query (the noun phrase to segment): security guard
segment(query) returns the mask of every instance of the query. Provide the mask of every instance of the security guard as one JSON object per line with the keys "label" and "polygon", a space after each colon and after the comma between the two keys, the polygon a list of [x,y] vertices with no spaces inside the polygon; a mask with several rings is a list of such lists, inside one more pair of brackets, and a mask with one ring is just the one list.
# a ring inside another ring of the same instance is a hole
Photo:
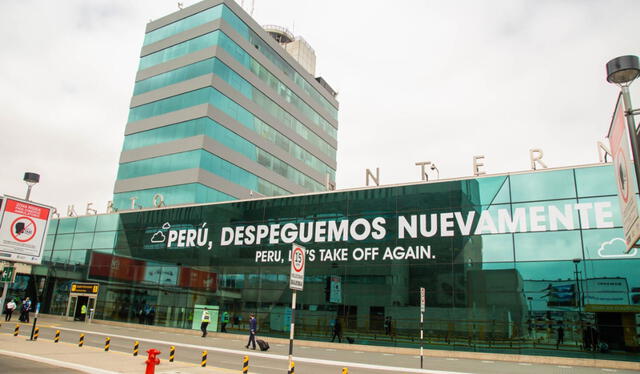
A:
{"label": "security guard", "polygon": [[201,325],[202,336],[203,338],[207,336],[207,327],[210,322],[210,315],[206,307],[205,307],[202,314]]}
{"label": "security guard", "polygon": [[221,332],[227,332],[226,327],[226,326],[229,322],[229,313],[226,311],[224,311],[221,318]]}
{"label": "security guard", "polygon": [[86,318],[87,308],[86,304],[85,304],[81,306],[81,310],[80,312],[81,314],[80,319],[81,321],[85,321]]}

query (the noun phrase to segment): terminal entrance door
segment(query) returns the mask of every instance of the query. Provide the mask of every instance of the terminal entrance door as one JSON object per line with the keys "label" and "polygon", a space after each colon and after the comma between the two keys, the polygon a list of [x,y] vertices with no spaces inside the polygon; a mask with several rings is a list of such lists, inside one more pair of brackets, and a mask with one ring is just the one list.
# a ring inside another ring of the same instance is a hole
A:
{"label": "terminal entrance door", "polygon": [[70,292],[65,315],[68,320],[90,322],[93,318],[95,312],[97,295],[98,296],[99,284],[73,283]]}

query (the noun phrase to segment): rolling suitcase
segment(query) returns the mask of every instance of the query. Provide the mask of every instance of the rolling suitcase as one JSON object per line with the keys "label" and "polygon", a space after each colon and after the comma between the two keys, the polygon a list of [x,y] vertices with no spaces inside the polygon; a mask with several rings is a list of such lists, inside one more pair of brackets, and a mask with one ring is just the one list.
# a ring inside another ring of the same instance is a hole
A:
{"label": "rolling suitcase", "polygon": [[261,351],[266,351],[270,348],[269,344],[265,341],[260,339],[257,339],[256,342],[258,345]]}

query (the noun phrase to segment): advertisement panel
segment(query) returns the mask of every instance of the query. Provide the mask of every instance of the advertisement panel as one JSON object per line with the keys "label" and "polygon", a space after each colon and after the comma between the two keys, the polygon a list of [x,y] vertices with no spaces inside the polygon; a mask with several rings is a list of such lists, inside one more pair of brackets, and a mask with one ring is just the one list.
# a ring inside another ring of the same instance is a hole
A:
{"label": "advertisement panel", "polygon": [[627,252],[634,246],[640,237],[640,222],[636,197],[636,188],[633,176],[633,162],[630,155],[629,136],[624,111],[622,96],[620,95],[618,99],[609,133],[609,138],[611,150],[613,157],[614,168],[620,206],[620,210],[622,214],[625,240],[627,248]]}
{"label": "advertisement panel", "polygon": [[7,261],[34,264],[40,264],[42,260],[43,246],[44,240],[48,227],[49,219],[53,209],[51,207],[32,202],[10,197],[5,197],[2,207],[0,222],[0,258]]}
{"label": "advertisement panel", "polygon": [[89,270],[89,278],[96,279],[114,280],[140,283],[143,282],[145,275],[145,267],[146,263],[145,261],[104,253],[92,252]]}

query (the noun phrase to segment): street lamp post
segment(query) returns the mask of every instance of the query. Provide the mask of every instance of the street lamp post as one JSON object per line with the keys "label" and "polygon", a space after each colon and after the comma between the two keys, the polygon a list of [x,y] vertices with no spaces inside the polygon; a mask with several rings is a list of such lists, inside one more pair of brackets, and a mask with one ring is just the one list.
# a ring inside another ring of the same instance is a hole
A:
{"label": "street lamp post", "polygon": [[580,290],[579,278],[578,265],[581,261],[581,259],[579,258],[575,258],[571,261],[573,261],[575,270],[576,288],[576,292],[578,309],[579,325],[579,330],[577,330],[581,333],[583,328],[582,311],[582,296]]}
{"label": "street lamp post", "polygon": [[36,184],[39,183],[40,175],[36,173],[28,172],[26,172],[23,179],[27,185],[28,186],[26,195],[25,200],[29,200],[32,187]]}
{"label": "street lamp post", "polygon": [[607,82],[619,85],[622,93],[628,130],[631,142],[631,145],[638,188],[640,188],[640,163],[638,158],[640,155],[640,150],[638,142],[634,115],[640,113],[640,110],[633,110],[629,90],[629,86],[640,74],[640,61],[638,56],[627,55],[618,57],[611,60],[606,64],[607,76]]}

